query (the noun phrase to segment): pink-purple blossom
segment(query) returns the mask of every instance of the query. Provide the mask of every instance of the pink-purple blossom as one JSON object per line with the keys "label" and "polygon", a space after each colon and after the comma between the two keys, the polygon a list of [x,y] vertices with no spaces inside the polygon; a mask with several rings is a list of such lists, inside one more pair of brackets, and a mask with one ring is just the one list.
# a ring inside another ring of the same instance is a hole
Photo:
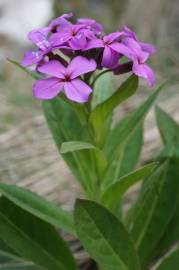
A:
{"label": "pink-purple blossom", "polygon": [[102,59],[101,65],[104,67],[109,68],[115,68],[118,63],[119,58],[120,54],[117,47],[119,43],[118,40],[121,34],[119,33],[121,32],[116,32],[105,36],[101,39],[93,39],[89,41],[87,47],[86,45],[85,51],[88,50],[96,48],[103,48]]}
{"label": "pink-purple blossom", "polygon": [[42,65],[38,69],[38,71],[44,74],[49,76],[48,78],[41,80],[36,81],[33,88],[33,93],[35,98],[44,100],[47,99],[51,99],[58,95],[63,90],[67,98],[71,100],[76,102],[81,103],[87,102],[90,94],[91,94],[92,90],[80,77],[85,74],[94,71],[96,68],[96,64],[94,60],[89,60],[86,58],[81,56],[77,56],[71,61],[67,67],[63,66],[59,61],[55,60],[50,61]]}
{"label": "pink-purple blossom", "polygon": [[[26,52],[21,62],[22,66],[26,67],[34,65],[37,72],[40,72],[44,77],[44,79],[37,81],[32,89],[35,97],[41,99],[49,99],[53,98],[63,91],[67,98],[76,102],[82,103],[87,101],[92,90],[91,88],[93,75],[96,70],[101,71],[105,68],[117,75],[128,72],[132,72],[137,76],[144,78],[150,87],[154,87],[155,81],[154,72],[147,62],[152,55],[157,51],[152,44],[141,42],[134,31],[126,26],[116,32],[105,34],[103,26],[94,19],[86,18],[78,18],[74,24],[70,20],[74,14],[69,13],[52,20],[47,27],[33,30],[29,32],[28,37],[35,47],[34,50]],[[89,73],[88,76],[84,74]]]}

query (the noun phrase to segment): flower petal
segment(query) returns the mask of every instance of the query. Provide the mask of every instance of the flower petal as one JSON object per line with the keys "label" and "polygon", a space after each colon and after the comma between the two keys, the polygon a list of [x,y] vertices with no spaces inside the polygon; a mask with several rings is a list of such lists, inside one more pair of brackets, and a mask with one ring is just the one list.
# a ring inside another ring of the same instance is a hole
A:
{"label": "flower petal", "polygon": [[65,70],[66,70],[64,66],[57,60],[53,60],[48,62],[44,64],[43,64],[38,67],[38,71],[45,74],[59,78],[63,79],[64,78]]}
{"label": "flower petal", "polygon": [[124,56],[129,57],[127,58],[132,59],[134,57],[133,53],[130,48],[129,49],[126,45],[116,42],[113,43],[109,45],[110,48]]}
{"label": "flower petal", "polygon": [[105,42],[113,43],[111,42],[115,41],[122,35],[121,32],[115,32],[113,33],[112,33],[106,36],[105,35],[103,39],[104,41]]}
{"label": "flower petal", "polygon": [[36,81],[33,87],[33,94],[35,98],[42,100],[46,100],[51,99],[58,95],[62,90],[64,85],[64,83],[61,83],[58,79],[54,78],[48,78],[50,79],[38,80]]}
{"label": "flower petal", "polygon": [[148,58],[149,57],[149,53],[145,51],[143,51],[141,47],[139,42],[138,42],[132,38],[126,38],[123,40],[124,46],[125,44],[128,48],[132,49],[131,50],[135,55],[138,59],[140,59],[141,62],[145,62]]}
{"label": "flower petal", "polygon": [[93,39],[89,41],[85,49],[83,50],[86,51],[91,49],[102,48],[104,47],[104,44],[102,40],[100,39]]}
{"label": "flower petal", "polygon": [[65,95],[70,99],[70,100],[75,101],[79,103],[83,103],[87,102],[90,94],[91,94],[92,90],[88,85],[81,80],[79,79],[75,79],[70,82],[66,82],[64,86]]}
{"label": "flower petal", "polygon": [[57,32],[57,33],[52,34],[49,39],[49,41],[53,47],[57,47],[60,46],[71,39],[71,35],[70,37],[69,33],[61,33]]}
{"label": "flower petal", "polygon": [[72,50],[82,50],[86,47],[87,43],[87,40],[84,34],[79,32],[78,34],[69,41],[69,44]]}
{"label": "flower petal", "polygon": [[103,54],[102,62],[102,66],[108,68],[115,68],[113,67],[117,66],[119,58],[119,53],[118,53],[110,48],[111,47],[105,46],[105,48]]}
{"label": "flower petal", "polygon": [[77,23],[80,24],[82,24],[87,27],[91,30],[95,32],[95,33],[99,33],[103,32],[103,26],[97,22],[93,19],[85,18],[79,18],[78,20],[77,18]]}
{"label": "flower petal", "polygon": [[149,53],[150,54],[155,54],[157,50],[156,50],[155,46],[151,45],[153,44],[143,43],[141,41],[140,45],[142,49],[143,50]]}
{"label": "flower petal", "polygon": [[52,29],[55,27],[65,23],[69,23],[67,20],[71,18],[72,16],[73,18],[73,14],[71,13],[66,13],[68,14],[63,14],[63,15],[54,19],[50,22],[49,27]]}
{"label": "flower petal", "polygon": [[49,49],[50,47],[51,49],[51,45],[50,43],[47,39],[47,35],[49,31],[49,30],[48,26],[47,28],[40,29],[31,31],[30,33],[29,31],[28,38],[42,50],[44,51]]}
{"label": "flower petal", "polygon": [[25,52],[24,57],[21,62],[21,65],[25,67],[27,67],[37,63],[42,60],[44,55],[42,51],[38,50],[39,51],[34,52],[36,51],[29,51]]}
{"label": "flower petal", "polygon": [[96,68],[96,62],[92,59],[88,60],[90,59],[85,58],[87,57],[77,56],[71,61],[67,68],[67,73],[69,74],[71,79],[73,79],[83,74],[85,74],[89,72],[94,71]]}
{"label": "flower petal", "polygon": [[132,69],[134,73],[135,74],[140,77],[142,77],[147,80],[148,85],[149,87],[153,87],[155,83],[155,76],[152,69],[151,69],[149,65],[145,64],[140,64],[136,62],[135,61]]}
{"label": "flower petal", "polygon": [[122,30],[123,36],[128,37],[130,37],[137,41],[138,41],[138,39],[136,33],[129,28],[130,27],[124,26]]}

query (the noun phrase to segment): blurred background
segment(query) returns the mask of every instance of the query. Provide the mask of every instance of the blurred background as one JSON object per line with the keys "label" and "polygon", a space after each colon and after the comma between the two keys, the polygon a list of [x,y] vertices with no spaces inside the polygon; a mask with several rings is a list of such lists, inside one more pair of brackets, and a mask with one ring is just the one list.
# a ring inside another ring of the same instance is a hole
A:
{"label": "blurred background", "polygon": [[[78,17],[91,17],[98,20],[105,25],[107,31],[115,31],[119,29],[124,25],[130,26],[137,32],[139,37],[142,41],[154,43],[158,49],[158,53],[153,58],[151,64],[155,70],[158,83],[168,79],[172,79],[172,85],[162,97],[160,102],[177,118],[177,114],[179,99],[177,80],[179,69],[179,0],[173,0],[172,1],[164,0],[74,0],[0,0],[0,120],[0,180],[5,181],[18,182],[31,188],[36,190],[54,200],[58,200],[59,196],[59,174],[65,180],[64,185],[66,185],[67,181],[71,177],[65,167],[62,161],[60,162],[55,146],[54,146],[42,115],[41,106],[40,102],[33,99],[31,93],[32,79],[7,61],[7,58],[15,59],[20,62],[25,50],[29,49],[31,45],[27,38],[28,31],[45,25],[53,18],[65,12],[72,12]],[[146,142],[151,148],[159,147],[160,143],[157,139],[153,121],[149,119],[149,124]],[[145,82],[141,81],[141,89],[136,96],[129,103],[124,106],[124,110],[136,106],[143,97],[150,94],[150,90],[145,87]],[[114,84],[119,85],[117,76],[114,80]],[[51,180],[50,186],[46,184],[49,180],[49,176]],[[63,193],[64,198],[68,198],[68,194]]]}

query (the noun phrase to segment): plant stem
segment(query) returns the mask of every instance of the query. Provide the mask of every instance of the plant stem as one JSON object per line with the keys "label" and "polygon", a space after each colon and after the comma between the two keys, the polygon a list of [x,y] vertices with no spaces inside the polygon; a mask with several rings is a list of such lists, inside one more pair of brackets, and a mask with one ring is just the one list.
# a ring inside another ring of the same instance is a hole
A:
{"label": "plant stem", "polygon": [[108,69],[106,70],[105,70],[98,74],[94,79],[91,85],[92,88],[94,88],[94,86],[97,80],[104,74],[110,72],[112,72],[112,70]]}

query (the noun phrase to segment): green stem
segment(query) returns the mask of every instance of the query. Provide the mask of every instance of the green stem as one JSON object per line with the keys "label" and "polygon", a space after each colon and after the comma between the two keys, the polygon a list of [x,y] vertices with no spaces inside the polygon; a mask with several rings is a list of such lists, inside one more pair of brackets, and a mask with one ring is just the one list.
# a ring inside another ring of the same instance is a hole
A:
{"label": "green stem", "polygon": [[110,72],[112,72],[112,70],[108,69],[106,70],[105,70],[98,74],[94,79],[91,85],[92,88],[94,88],[96,81],[104,74]]}

